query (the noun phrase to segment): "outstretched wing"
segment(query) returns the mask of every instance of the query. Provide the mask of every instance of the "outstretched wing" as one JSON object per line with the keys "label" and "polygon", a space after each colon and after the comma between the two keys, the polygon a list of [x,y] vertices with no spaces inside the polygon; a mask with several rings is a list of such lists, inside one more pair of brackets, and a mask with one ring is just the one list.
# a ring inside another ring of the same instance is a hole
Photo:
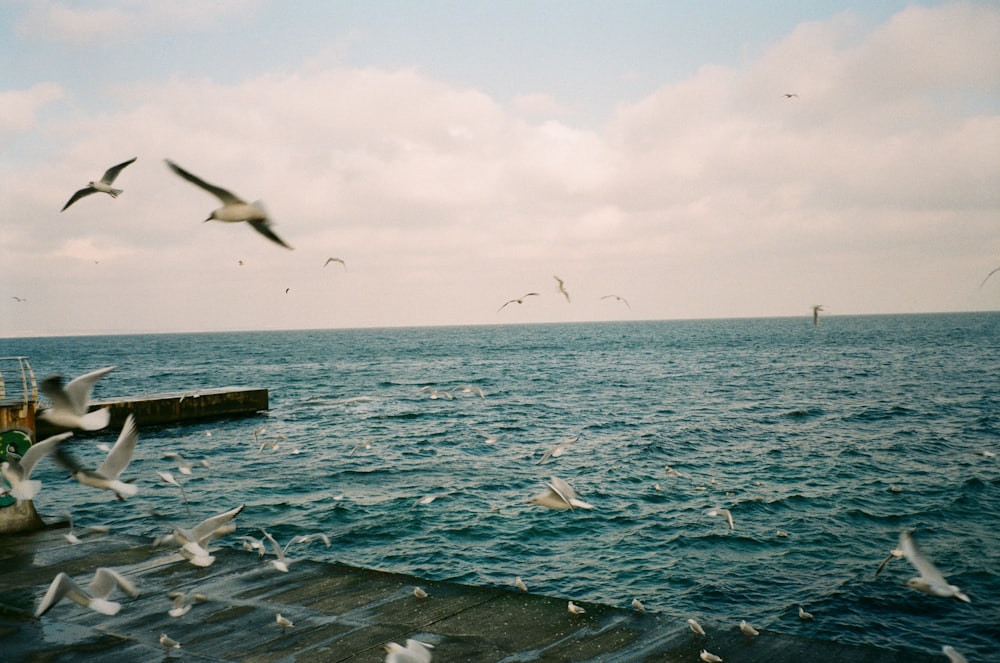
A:
{"label": "outstretched wing", "polygon": [[104,461],[97,469],[98,473],[109,479],[117,479],[129,464],[133,456],[138,437],[138,431],[134,417],[131,413],[126,419],[119,437]]}
{"label": "outstretched wing", "polygon": [[225,204],[236,204],[245,203],[245,201],[236,196],[229,191],[220,187],[211,184],[201,179],[189,172],[183,169],[168,159],[165,160],[167,165],[178,175],[184,179],[216,196]]}
{"label": "outstretched wing", "polygon": [[211,517],[203,521],[193,528],[191,532],[194,538],[200,545],[204,545],[207,541],[216,531],[230,523],[243,509],[245,505],[242,505],[230,510]]}
{"label": "outstretched wing", "polygon": [[287,244],[274,233],[267,219],[249,219],[248,222],[255,230],[272,241],[286,248],[290,249],[294,248]]}
{"label": "outstretched wing", "polygon": [[899,548],[908,561],[916,568],[922,578],[928,583],[932,585],[948,586],[947,582],[941,573],[933,564],[930,560],[925,557],[913,539],[910,531],[905,530],[900,533],[900,543]]}
{"label": "outstretched wing", "polygon": [[68,438],[72,436],[72,432],[68,432],[50,437],[31,446],[25,453],[20,463],[25,479],[30,478],[33,467],[44,457],[56,449],[58,445]]}
{"label": "outstretched wing", "polygon": [[[85,415],[94,386],[99,379],[117,367],[109,366],[78,377],[70,381],[62,391],[65,393],[68,400],[73,411],[80,415]],[[44,392],[51,398],[52,397],[48,392]]]}
{"label": "outstretched wing", "polygon": [[126,167],[135,161],[137,157],[133,158],[108,169],[101,178],[101,181],[109,185],[113,183],[121,171]]}
{"label": "outstretched wing", "polygon": [[97,190],[89,186],[76,191],[60,211],[64,211],[70,206],[78,200],[84,197],[92,194],[97,192]]}
{"label": "outstretched wing", "polygon": [[88,586],[88,590],[94,597],[107,598],[117,586],[119,587],[130,596],[134,598],[139,595],[139,591],[134,583],[123,575],[112,569],[105,567],[101,567],[96,569],[94,578]]}

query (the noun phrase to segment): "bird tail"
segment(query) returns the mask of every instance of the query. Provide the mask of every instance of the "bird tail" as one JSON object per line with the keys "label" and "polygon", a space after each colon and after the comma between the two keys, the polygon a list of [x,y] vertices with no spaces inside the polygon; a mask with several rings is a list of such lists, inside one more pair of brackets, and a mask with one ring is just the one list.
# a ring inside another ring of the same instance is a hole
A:
{"label": "bird tail", "polygon": [[100,598],[92,598],[88,604],[89,608],[105,615],[111,616],[117,614],[121,607],[119,603]]}
{"label": "bird tail", "polygon": [[111,188],[110,193],[113,198],[115,198],[122,193],[123,193],[123,189],[119,189]]}
{"label": "bird tail", "polygon": [[103,408],[89,413],[82,417],[82,429],[90,431],[104,429],[110,422],[110,408]]}
{"label": "bird tail", "polygon": [[20,501],[31,500],[39,491],[41,487],[41,482],[38,480],[23,480],[9,492]]}
{"label": "bird tail", "polygon": [[109,484],[109,487],[116,492],[119,496],[123,498],[135,496],[139,492],[138,487],[133,484],[120,481],[114,481]]}

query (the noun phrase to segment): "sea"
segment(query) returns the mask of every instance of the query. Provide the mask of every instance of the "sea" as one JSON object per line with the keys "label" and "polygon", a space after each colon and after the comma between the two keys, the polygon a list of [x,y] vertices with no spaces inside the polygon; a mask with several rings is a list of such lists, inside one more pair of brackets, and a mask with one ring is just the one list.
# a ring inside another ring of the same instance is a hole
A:
{"label": "sea", "polygon": [[[44,481],[35,506],[48,522],[72,516],[78,530],[90,524],[151,538],[244,503],[237,533],[216,541],[218,547],[241,547],[240,535],[259,537],[264,529],[283,543],[298,535],[325,533],[331,540],[294,545],[288,554],[466,584],[509,587],[519,575],[531,592],[627,607],[633,599],[683,625],[689,616],[712,628],[735,628],[741,619],[768,630],[843,642],[939,653],[949,644],[973,661],[1000,661],[1000,313],[839,316],[788,318],[94,336],[0,339],[0,356],[27,356],[38,378],[58,373],[68,379],[105,366],[117,366],[95,386],[94,398],[117,398],[224,387],[268,388],[271,409],[257,416],[143,429],[125,478],[134,479],[140,494],[125,501],[75,483],[53,462],[40,462],[34,477]],[[930,596],[905,586],[917,571],[903,558],[875,573],[908,529],[924,553],[972,602]],[[565,480],[592,509],[554,510],[530,503],[554,478]],[[96,468],[117,431],[72,440],[72,454]],[[209,463],[183,476],[166,452]],[[185,492],[161,480],[158,470],[177,476]],[[548,449],[575,438],[563,451],[540,462]],[[709,511],[729,509],[734,527]],[[798,606],[814,614],[814,620],[799,620]]]}

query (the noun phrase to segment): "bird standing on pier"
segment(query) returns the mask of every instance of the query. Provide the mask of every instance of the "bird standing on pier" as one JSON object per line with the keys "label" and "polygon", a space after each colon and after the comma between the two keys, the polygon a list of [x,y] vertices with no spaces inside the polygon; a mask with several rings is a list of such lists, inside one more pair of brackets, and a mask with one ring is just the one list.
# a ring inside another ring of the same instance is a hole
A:
{"label": "bird standing on pier", "polygon": [[121,163],[106,170],[101,179],[97,181],[90,181],[87,186],[75,192],[69,200],[60,211],[64,211],[75,202],[81,198],[99,192],[104,192],[115,198],[124,191],[121,189],[116,189],[111,187],[117,177],[123,169],[135,161],[136,157]]}

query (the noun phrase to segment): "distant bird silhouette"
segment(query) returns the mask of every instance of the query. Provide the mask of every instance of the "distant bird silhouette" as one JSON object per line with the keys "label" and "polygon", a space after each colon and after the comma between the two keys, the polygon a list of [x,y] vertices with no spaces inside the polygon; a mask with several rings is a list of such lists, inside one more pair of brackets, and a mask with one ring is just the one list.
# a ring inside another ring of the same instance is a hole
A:
{"label": "distant bird silhouette", "polygon": [[334,262],[340,263],[346,270],[346,263],[342,259],[334,257],[329,257],[324,264],[325,268],[329,263]]}
{"label": "distant bird silhouette", "polygon": [[793,93],[784,93],[784,97],[788,99],[795,98],[796,98],[800,95]]}
{"label": "distant bird silhouette", "polygon": [[980,285],[980,289],[992,275],[997,272],[1000,271],[1000,267],[998,267],[990,272],[984,279]]}
{"label": "distant bird silhouette", "polygon": [[814,326],[818,326],[819,316],[819,312],[824,310],[822,305],[814,305],[812,308],[813,314],[813,318]]}
{"label": "distant bird silhouette", "polygon": [[570,303],[570,296],[565,288],[563,280],[557,276],[552,276],[557,282],[557,292],[558,292],[565,296],[567,302]]}
{"label": "distant bird silhouette", "polygon": [[211,212],[210,216],[205,221],[215,220],[227,222],[247,222],[258,232],[272,241],[288,249],[293,249],[276,235],[271,228],[271,223],[260,201],[249,203],[223,188],[211,184],[186,171],[170,160],[166,160],[167,165],[175,174],[219,198],[224,205]]}
{"label": "distant bird silhouette", "polygon": [[75,192],[72,196],[60,211],[64,211],[75,202],[81,198],[99,192],[103,192],[109,194],[112,198],[116,198],[124,190],[112,188],[112,184],[123,169],[135,161],[136,157],[112,167],[107,170],[99,181],[90,181],[87,186]]}
{"label": "distant bird silhouette", "polygon": [[540,296],[540,293],[533,292],[529,292],[516,299],[509,300],[500,307],[497,312],[498,312],[504,308],[508,305],[512,303],[522,304],[524,299],[530,296]]}
{"label": "distant bird silhouette", "polygon": [[16,296],[11,297],[18,302],[21,303],[29,301],[25,298],[23,298]]}
{"label": "distant bird silhouette", "polygon": [[601,300],[606,299],[613,298],[626,304],[627,307],[630,308],[629,302],[624,298],[618,295],[614,294],[611,294],[600,297]]}

